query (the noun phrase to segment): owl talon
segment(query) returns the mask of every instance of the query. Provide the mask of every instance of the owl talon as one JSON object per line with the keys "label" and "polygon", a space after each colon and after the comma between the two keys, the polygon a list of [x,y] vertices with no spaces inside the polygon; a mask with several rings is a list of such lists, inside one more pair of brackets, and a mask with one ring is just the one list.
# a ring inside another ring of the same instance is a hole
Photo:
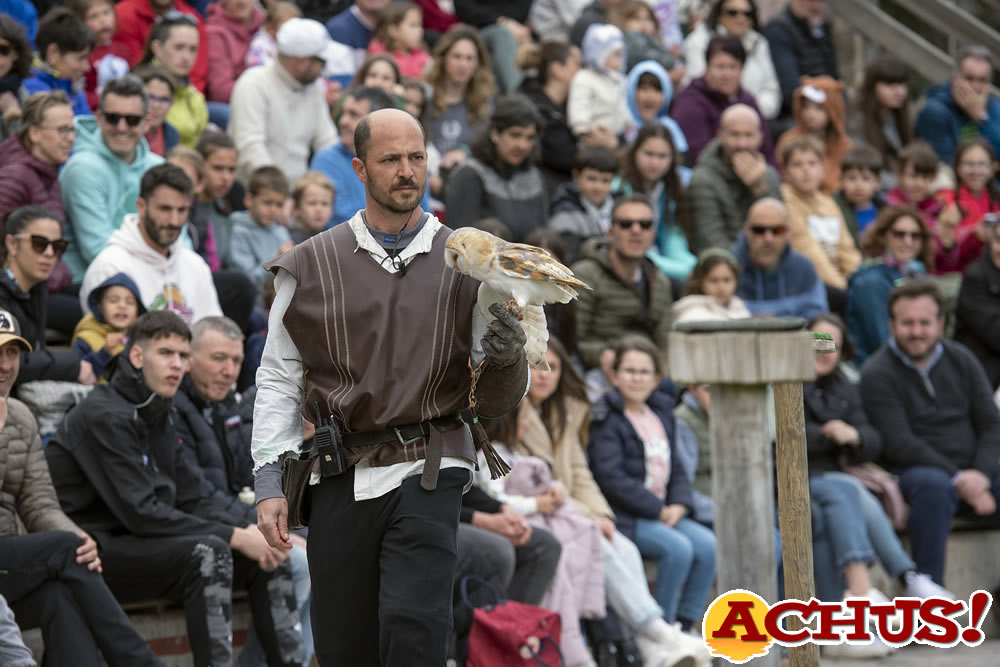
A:
{"label": "owl talon", "polygon": [[516,300],[514,299],[510,299],[505,304],[507,308],[518,321],[522,321],[524,317],[523,313]]}

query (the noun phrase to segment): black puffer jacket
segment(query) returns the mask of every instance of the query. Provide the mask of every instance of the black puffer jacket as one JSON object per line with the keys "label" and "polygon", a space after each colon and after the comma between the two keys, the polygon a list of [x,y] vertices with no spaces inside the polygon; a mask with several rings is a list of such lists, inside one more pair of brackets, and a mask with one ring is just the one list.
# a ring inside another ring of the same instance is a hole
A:
{"label": "black puffer jacket", "polygon": [[[814,475],[840,469],[838,458],[845,455],[850,463],[855,464],[874,460],[878,457],[882,449],[880,432],[870,424],[863,408],[858,387],[850,382],[844,374],[838,370],[803,387],[809,475]],[[838,419],[852,426],[859,432],[861,443],[858,447],[837,445],[834,441],[821,434],[820,429],[829,421]]]}
{"label": "black puffer jacket", "polygon": [[80,362],[73,350],[60,348],[48,349],[45,345],[47,294],[47,284],[43,281],[26,293],[7,272],[3,270],[0,274],[0,307],[7,310],[16,317],[21,328],[22,336],[31,343],[33,349],[31,353],[22,353],[21,367],[16,384],[37,380],[57,380],[75,382],[79,379]]}
{"label": "black puffer jacket", "polygon": [[990,259],[990,249],[988,246],[979,260],[969,266],[963,277],[956,312],[956,325],[955,340],[965,345],[976,357],[982,365],[994,391],[1000,386],[1000,271]]}

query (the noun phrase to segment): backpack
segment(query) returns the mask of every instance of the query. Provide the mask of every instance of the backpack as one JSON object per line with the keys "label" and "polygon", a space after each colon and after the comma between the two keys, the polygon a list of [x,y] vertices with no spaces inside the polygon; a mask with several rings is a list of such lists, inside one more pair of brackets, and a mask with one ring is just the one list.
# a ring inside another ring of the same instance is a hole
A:
{"label": "backpack", "polygon": [[583,619],[583,626],[588,643],[593,651],[598,667],[642,667],[643,663],[638,648],[632,638],[627,636],[613,610],[609,606],[604,619]]}

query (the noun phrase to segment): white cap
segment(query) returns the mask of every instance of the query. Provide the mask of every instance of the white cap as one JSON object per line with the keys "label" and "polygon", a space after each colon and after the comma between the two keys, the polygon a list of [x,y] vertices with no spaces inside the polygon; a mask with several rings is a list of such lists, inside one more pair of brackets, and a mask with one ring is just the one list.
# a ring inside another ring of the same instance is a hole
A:
{"label": "white cap", "polygon": [[817,104],[821,104],[825,103],[827,96],[824,91],[811,85],[805,85],[802,89],[803,97]]}
{"label": "white cap", "polygon": [[277,33],[276,40],[279,53],[287,56],[300,57],[317,57],[325,59],[331,42],[327,28],[314,19],[292,18],[283,23]]}

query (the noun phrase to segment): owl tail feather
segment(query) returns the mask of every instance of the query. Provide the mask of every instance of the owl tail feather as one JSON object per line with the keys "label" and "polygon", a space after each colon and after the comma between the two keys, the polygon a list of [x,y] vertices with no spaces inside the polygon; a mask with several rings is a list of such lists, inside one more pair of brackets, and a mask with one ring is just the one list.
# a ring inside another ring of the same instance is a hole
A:
{"label": "owl tail feather", "polygon": [[529,340],[525,347],[527,362],[530,366],[539,370],[546,371],[552,370],[546,360],[545,355],[545,346],[541,350],[533,349],[531,343],[536,341]]}

